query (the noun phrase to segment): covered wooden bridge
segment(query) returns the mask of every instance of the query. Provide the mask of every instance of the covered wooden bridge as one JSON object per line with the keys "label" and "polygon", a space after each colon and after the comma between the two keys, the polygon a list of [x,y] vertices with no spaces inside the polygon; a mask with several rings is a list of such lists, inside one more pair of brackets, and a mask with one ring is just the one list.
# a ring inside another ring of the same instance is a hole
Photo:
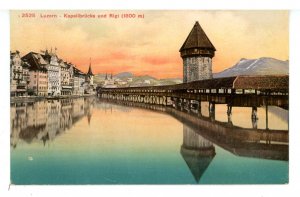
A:
{"label": "covered wooden bridge", "polygon": [[175,85],[159,86],[132,87],[112,88],[97,88],[97,94],[99,97],[113,99],[128,101],[165,105],[173,105],[189,107],[193,106],[194,101],[199,102],[206,101],[212,104],[227,104],[229,107],[236,106],[255,107],[271,105],[282,107],[288,109],[289,77],[286,75],[269,75],[267,76],[241,76],[211,79],[179,84]]}

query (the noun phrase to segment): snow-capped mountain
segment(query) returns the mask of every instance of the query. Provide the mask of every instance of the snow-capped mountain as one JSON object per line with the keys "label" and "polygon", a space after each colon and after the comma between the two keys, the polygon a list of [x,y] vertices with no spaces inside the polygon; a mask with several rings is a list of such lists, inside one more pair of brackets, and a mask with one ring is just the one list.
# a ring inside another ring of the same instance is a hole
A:
{"label": "snow-capped mountain", "polygon": [[241,75],[264,75],[285,74],[289,74],[289,61],[284,61],[272,58],[264,57],[257,59],[242,59],[236,64],[230,68],[218,73],[215,73],[214,76],[215,78],[226,77]]}

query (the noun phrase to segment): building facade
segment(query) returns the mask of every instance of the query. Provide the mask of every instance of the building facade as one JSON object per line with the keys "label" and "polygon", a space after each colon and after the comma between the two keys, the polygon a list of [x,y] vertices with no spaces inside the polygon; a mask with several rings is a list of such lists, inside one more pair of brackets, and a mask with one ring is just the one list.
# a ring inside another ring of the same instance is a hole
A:
{"label": "building facade", "polygon": [[197,21],[180,49],[180,53],[183,60],[183,83],[187,82],[200,80],[211,79],[212,77],[212,59],[216,50],[215,48],[205,33],[200,25]]}
{"label": "building facade", "polygon": [[60,59],[59,66],[60,64],[61,74],[61,95],[72,95],[73,91],[73,84],[71,84],[71,77],[73,77],[73,70],[72,72],[70,71],[74,69],[72,67],[70,70],[70,67],[74,66],[71,64],[69,64],[61,60]]}
{"label": "building facade", "polygon": [[23,60],[24,64],[28,65],[29,80],[27,89],[28,95],[43,96],[47,96],[48,90],[48,80],[47,63],[40,54],[32,52],[31,52],[26,55],[22,57],[22,62]]}
{"label": "building facade", "polygon": [[19,51],[13,52],[10,53],[10,88],[11,96],[48,96],[53,97],[64,95],[75,95],[94,94],[95,90],[94,77],[91,64],[89,65],[88,72],[84,73],[72,64],[59,59],[56,53],[48,52],[47,50],[41,53],[30,52],[21,58]]}
{"label": "building facade", "polygon": [[24,64],[24,63],[21,58],[19,50],[15,52],[11,52],[10,55],[10,86],[11,96],[22,96],[27,95],[27,87],[29,80],[29,73],[27,64]]}
{"label": "building facade", "polygon": [[49,53],[47,49],[45,53],[43,56],[43,57],[47,63],[48,77],[48,96],[60,96],[61,94],[61,70],[59,62],[59,59],[55,53],[50,52]]}
{"label": "building facade", "polygon": [[73,94],[76,95],[83,95],[84,93],[85,76],[85,74],[81,71],[75,67],[74,68],[74,75],[73,80],[74,78],[73,85]]}

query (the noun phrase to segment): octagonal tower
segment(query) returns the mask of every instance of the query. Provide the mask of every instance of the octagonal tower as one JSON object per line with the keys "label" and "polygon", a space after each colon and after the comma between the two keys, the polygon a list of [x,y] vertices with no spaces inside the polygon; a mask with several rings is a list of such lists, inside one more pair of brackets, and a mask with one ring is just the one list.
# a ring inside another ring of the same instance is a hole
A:
{"label": "octagonal tower", "polygon": [[180,49],[180,53],[183,60],[183,82],[188,82],[200,80],[211,79],[212,77],[212,59],[216,50],[215,48],[209,39],[200,25],[198,21],[197,21]]}

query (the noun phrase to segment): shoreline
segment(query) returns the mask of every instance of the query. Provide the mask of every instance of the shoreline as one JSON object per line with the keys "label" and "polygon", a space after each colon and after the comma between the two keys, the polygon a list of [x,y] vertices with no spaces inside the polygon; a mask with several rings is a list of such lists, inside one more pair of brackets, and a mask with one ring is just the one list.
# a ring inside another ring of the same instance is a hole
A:
{"label": "shoreline", "polygon": [[84,95],[71,95],[55,96],[48,96],[44,97],[38,96],[22,97],[10,97],[10,103],[28,102],[33,102],[45,100],[52,100],[65,99],[74,98],[89,97],[96,96],[96,94],[88,94]]}

